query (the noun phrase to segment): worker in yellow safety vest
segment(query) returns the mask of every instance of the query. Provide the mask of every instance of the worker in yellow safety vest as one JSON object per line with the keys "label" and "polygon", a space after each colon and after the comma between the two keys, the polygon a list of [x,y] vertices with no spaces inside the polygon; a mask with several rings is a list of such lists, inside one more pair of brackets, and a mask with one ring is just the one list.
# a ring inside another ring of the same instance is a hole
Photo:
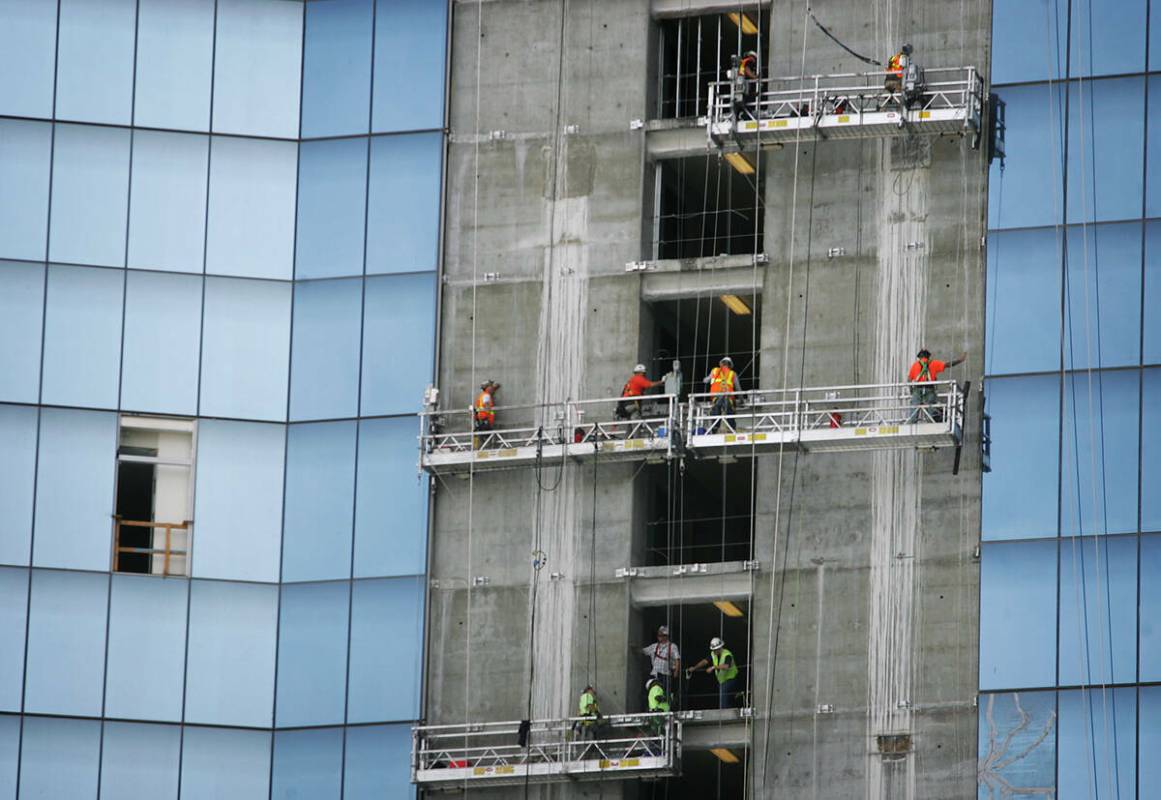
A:
{"label": "worker in yellow safety vest", "polygon": [[475,429],[479,431],[489,431],[493,429],[495,421],[495,403],[494,399],[495,393],[502,387],[499,383],[487,379],[481,386],[474,405],[474,413]]}
{"label": "worker in yellow safety vest", "polygon": [[[648,711],[652,714],[665,714],[670,712],[669,698],[661,682],[654,678],[650,678],[645,685],[647,696]],[[649,721],[655,736],[659,735],[664,727],[664,718],[656,717]]]}
{"label": "worker in yellow safety vest", "polygon": [[594,687],[588,683],[580,696],[578,706],[578,719],[573,726],[574,732],[579,732],[582,737],[591,738],[596,738],[602,718]]}
{"label": "worker in yellow safety vest", "polygon": [[[711,414],[716,417],[721,417],[731,412],[734,406],[734,392],[740,392],[740,387],[736,373],[733,368],[733,360],[727,356],[721,359],[718,366],[713,369],[707,377],[703,379],[703,383],[708,384],[712,400]],[[711,427],[716,428],[717,422]]]}
{"label": "worker in yellow safety vest", "polygon": [[739,670],[732,652],[725,648],[723,640],[718,637],[712,637],[710,644],[710,655],[708,659],[704,658],[694,665],[686,670],[687,679],[694,672],[706,666],[705,672],[712,673],[716,676],[719,687],[719,707],[724,709],[731,707],[733,696],[736,692]]}

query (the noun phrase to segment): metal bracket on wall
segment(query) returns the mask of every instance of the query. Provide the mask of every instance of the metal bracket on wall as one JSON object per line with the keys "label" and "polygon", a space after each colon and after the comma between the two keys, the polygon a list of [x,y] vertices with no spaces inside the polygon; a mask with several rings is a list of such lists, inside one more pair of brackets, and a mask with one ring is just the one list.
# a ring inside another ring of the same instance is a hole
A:
{"label": "metal bracket on wall", "polygon": [[634,119],[630,121],[629,128],[631,130],[638,130],[643,129],[645,124],[643,119]]}
{"label": "metal bracket on wall", "polygon": [[909,251],[914,250],[924,249],[926,243],[919,241],[912,241],[905,244],[905,250]]}
{"label": "metal bracket on wall", "polygon": [[620,578],[629,578],[636,577],[639,573],[637,568],[630,567],[628,568],[619,568],[615,570],[615,577]]}
{"label": "metal bracket on wall", "polygon": [[768,254],[763,252],[754,254],[753,261],[754,265],[764,265],[769,263],[770,259]]}
{"label": "metal bracket on wall", "polygon": [[472,579],[472,585],[475,587],[479,587],[488,586],[490,583],[490,577],[480,575],[482,576],[474,576]]}
{"label": "metal bracket on wall", "polygon": [[761,564],[759,560],[748,560],[743,562],[742,566],[743,570],[748,571],[760,571],[761,567]]}
{"label": "metal bracket on wall", "polygon": [[832,714],[835,712],[835,708],[833,704],[828,703],[826,704],[820,704],[816,706],[816,714]]}
{"label": "metal bracket on wall", "polygon": [[709,571],[706,563],[696,563],[687,565],[679,565],[675,567],[672,574],[676,576],[691,574],[705,574]]}
{"label": "metal bracket on wall", "polygon": [[642,272],[656,269],[656,263],[648,261],[634,261],[625,263],[625,272]]}
{"label": "metal bracket on wall", "polygon": [[827,259],[832,259],[846,255],[846,249],[842,247],[833,247],[828,249],[827,254]]}

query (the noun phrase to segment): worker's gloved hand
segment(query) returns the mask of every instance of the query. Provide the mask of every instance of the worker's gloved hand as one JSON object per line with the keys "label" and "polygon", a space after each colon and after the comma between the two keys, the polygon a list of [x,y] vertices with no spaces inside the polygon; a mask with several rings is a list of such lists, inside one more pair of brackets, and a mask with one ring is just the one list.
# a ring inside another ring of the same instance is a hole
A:
{"label": "worker's gloved hand", "polygon": [[692,673],[692,668],[687,668],[685,671],[685,676],[688,680],[691,677]]}

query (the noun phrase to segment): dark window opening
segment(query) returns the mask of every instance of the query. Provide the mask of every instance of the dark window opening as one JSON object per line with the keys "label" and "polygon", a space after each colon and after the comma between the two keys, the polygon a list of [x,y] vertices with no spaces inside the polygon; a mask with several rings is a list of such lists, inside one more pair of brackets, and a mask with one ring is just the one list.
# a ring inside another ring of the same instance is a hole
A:
{"label": "dark window opening", "polygon": [[665,160],[657,163],[655,219],[655,257],[659,259],[695,258],[722,255],[740,255],[762,252],[764,222],[762,170],[757,168],[754,154],[734,154],[742,160],[733,162],[711,155]]}
{"label": "dark window opening", "polygon": [[725,465],[717,460],[695,461],[687,459],[684,475],[660,466],[651,468],[650,515],[646,524],[645,547],[645,566],[672,565],[746,561],[752,559],[753,481],[754,459],[742,459]]}
{"label": "dark window opening", "polygon": [[703,381],[725,355],[732,359],[741,390],[746,391],[759,388],[759,360],[758,333],[761,329],[761,294],[721,292],[697,297],[647,303],[647,309],[653,320],[652,343],[653,352],[650,375],[663,375],[671,370],[674,359],[681,363],[683,378],[682,400],[688,394],[708,391]]}
{"label": "dark window opening", "polygon": [[751,51],[759,55],[758,62],[765,62],[763,51],[769,29],[769,14],[731,12],[722,14],[666,19],[658,21],[658,80],[657,115],[661,119],[698,117],[706,114],[709,84],[726,80],[733,59]]}
{"label": "dark window opening", "polygon": [[[153,464],[143,463],[123,462],[118,464],[116,512],[121,520],[153,520],[153,504],[155,468]],[[148,574],[151,570],[151,556],[144,551],[151,548],[152,532],[149,528],[126,526],[122,528],[119,545],[123,548],[131,548],[119,553],[117,571]],[[156,451],[138,454],[156,456]]]}
{"label": "dark window opening", "polygon": [[[727,708],[749,707],[748,683],[749,661],[749,602],[736,600],[731,601],[733,609],[741,616],[729,616],[712,603],[702,603],[652,607],[643,609],[642,617],[644,628],[641,633],[643,642],[652,643],[656,641],[656,629],[663,624],[669,628],[671,641],[677,644],[681,661],[681,675],[670,688],[672,700],[678,710],[719,709],[721,701],[720,685],[714,674],[707,673],[705,664],[687,679],[684,672],[704,659],[710,663],[710,640],[718,636],[733,656],[738,672],[733,689],[726,697]],[[642,683],[640,704],[644,709],[645,697]]]}

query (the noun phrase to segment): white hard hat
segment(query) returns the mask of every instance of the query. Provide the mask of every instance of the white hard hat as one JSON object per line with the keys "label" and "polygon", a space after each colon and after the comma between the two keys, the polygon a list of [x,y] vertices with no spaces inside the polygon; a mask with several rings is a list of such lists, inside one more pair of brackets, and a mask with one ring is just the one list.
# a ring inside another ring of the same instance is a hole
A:
{"label": "white hard hat", "polygon": [[719,363],[728,365],[732,367],[733,363],[732,358],[726,356],[721,359]]}
{"label": "white hard hat", "polygon": [[634,373],[643,373],[647,371],[646,365],[639,363],[634,367]]}
{"label": "white hard hat", "polygon": [[724,644],[723,640],[717,637],[713,637],[710,642],[710,650],[717,650],[723,648]]}
{"label": "white hard hat", "polygon": [[668,635],[669,631],[668,627],[662,624],[657,630],[657,635]]}
{"label": "white hard hat", "polygon": [[658,683],[656,679],[651,677],[647,680],[645,685],[645,689],[648,690],[654,685]]}

